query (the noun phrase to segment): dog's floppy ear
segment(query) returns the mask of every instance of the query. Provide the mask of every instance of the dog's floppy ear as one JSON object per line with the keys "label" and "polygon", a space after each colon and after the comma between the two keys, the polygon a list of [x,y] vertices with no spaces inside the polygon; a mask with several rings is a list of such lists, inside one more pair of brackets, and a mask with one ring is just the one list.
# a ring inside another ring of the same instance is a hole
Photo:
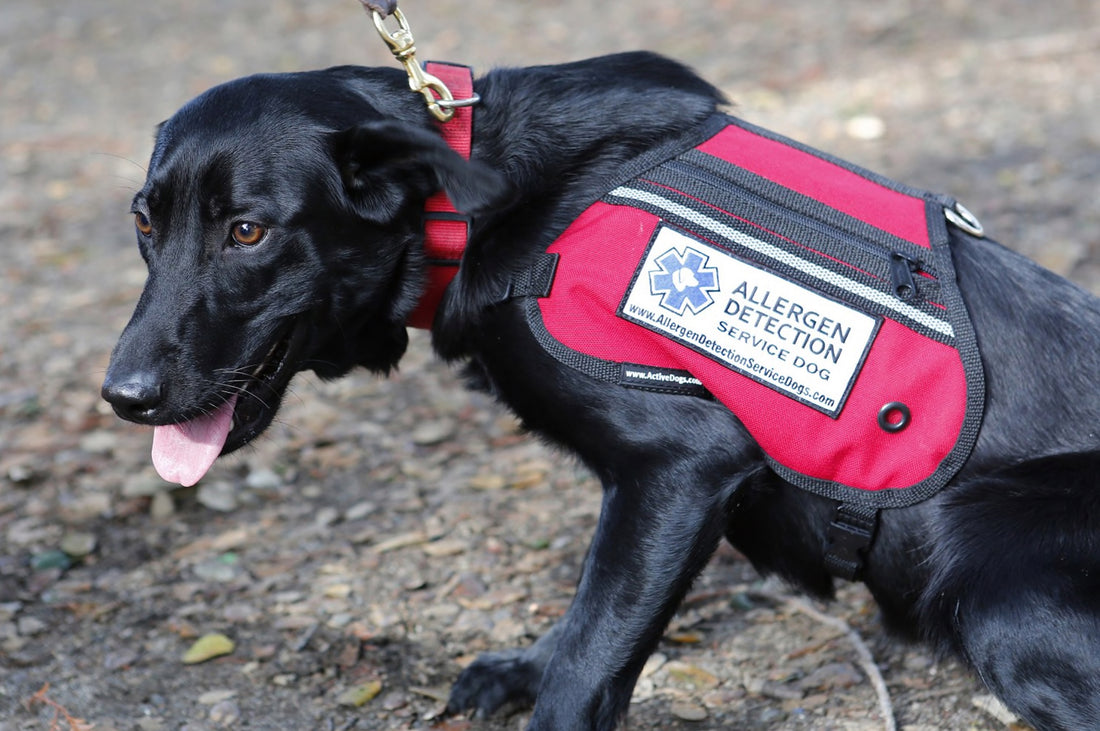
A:
{"label": "dog's floppy ear", "polygon": [[333,154],[339,169],[346,196],[362,217],[373,222],[382,223],[393,220],[409,205],[417,204],[441,188],[460,212],[470,215],[501,206],[509,196],[510,188],[504,177],[483,164],[466,160],[448,146],[439,135],[393,121],[377,121],[367,123],[336,133],[333,138]]}

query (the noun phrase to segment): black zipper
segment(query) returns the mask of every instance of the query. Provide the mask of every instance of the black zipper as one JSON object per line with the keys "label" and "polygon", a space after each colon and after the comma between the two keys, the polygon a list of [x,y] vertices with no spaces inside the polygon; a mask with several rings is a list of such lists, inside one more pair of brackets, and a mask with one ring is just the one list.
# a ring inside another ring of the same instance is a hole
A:
{"label": "black zipper", "polygon": [[910,301],[917,297],[918,291],[913,274],[919,271],[920,264],[898,252],[892,252],[890,256],[890,267],[891,281],[896,295],[899,299]]}
{"label": "black zipper", "polygon": [[922,270],[922,262],[914,259],[899,251],[892,251],[861,240],[849,233],[827,223],[781,206],[766,198],[718,175],[681,160],[668,160],[662,167],[684,174],[706,184],[728,191],[783,218],[792,219],[801,225],[859,250],[865,254],[885,262],[894,294],[900,299],[910,302],[920,295],[913,275]]}

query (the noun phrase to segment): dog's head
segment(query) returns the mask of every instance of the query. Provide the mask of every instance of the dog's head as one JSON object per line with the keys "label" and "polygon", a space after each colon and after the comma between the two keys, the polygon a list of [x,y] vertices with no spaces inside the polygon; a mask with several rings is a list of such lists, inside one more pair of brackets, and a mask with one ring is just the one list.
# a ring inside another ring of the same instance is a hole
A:
{"label": "dog's head", "polygon": [[217,457],[249,442],[268,426],[294,373],[308,369],[332,379],[358,365],[384,372],[395,365],[407,345],[405,321],[420,297],[424,278],[421,214],[426,197],[443,188],[459,210],[470,213],[495,203],[505,191],[501,178],[488,169],[461,159],[431,128],[422,109],[410,109],[403,77],[388,70],[336,69],[323,72],[249,77],[214,88],[186,105],[159,129],[145,184],[132,200],[138,245],[149,275],[135,311],[113,353],[101,393],[123,419],[155,426],[153,460],[165,479],[193,485]]}

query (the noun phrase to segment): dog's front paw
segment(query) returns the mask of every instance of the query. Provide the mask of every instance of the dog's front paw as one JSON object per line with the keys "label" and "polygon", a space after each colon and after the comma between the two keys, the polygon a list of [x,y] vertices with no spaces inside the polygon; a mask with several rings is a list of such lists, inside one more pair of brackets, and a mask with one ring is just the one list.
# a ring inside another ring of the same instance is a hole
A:
{"label": "dog's front paw", "polygon": [[530,706],[534,703],[545,664],[529,650],[515,649],[483,654],[462,672],[452,688],[446,711],[452,714],[470,710],[475,710],[475,717],[483,717],[493,714],[505,706]]}

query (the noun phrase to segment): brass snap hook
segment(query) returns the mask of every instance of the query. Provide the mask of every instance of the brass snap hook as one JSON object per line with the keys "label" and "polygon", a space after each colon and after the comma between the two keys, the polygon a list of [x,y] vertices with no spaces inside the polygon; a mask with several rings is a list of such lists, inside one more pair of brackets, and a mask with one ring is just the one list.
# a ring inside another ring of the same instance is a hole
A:
{"label": "brass snap hook", "polygon": [[415,59],[416,48],[410,27],[403,13],[394,5],[390,16],[398,23],[398,29],[391,31],[386,27],[384,14],[364,3],[371,14],[376,29],[395,57],[403,66],[408,76],[410,89],[422,95],[431,114],[440,122],[447,122],[452,118],[456,107],[467,106],[477,103],[481,99],[475,94],[468,99],[456,100],[450,90],[440,79],[424,70]]}

